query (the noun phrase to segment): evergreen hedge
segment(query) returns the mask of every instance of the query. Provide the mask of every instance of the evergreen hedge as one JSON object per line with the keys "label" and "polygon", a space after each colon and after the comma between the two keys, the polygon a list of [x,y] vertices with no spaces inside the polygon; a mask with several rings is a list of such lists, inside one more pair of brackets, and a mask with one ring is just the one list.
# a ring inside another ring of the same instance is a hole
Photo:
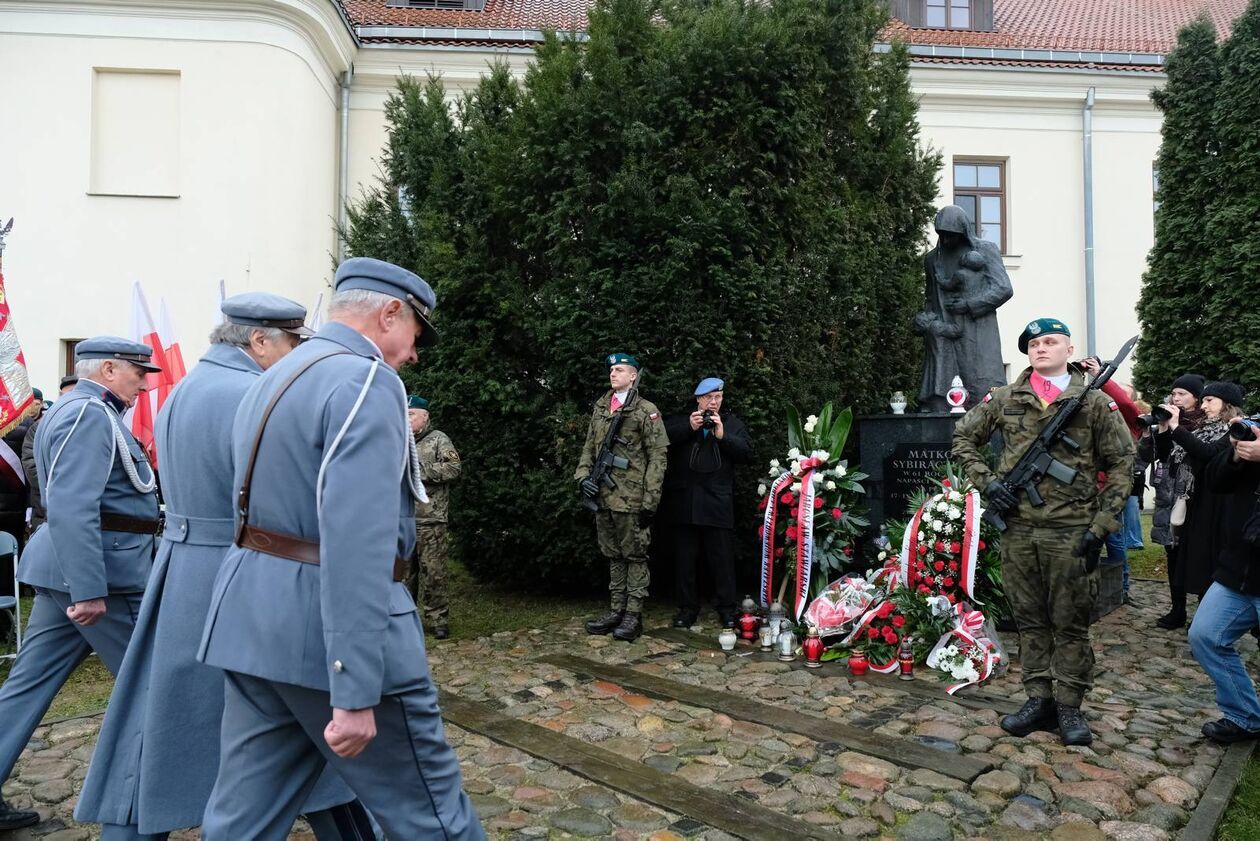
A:
{"label": "evergreen hedge", "polygon": [[390,132],[380,184],[355,203],[344,235],[351,253],[385,258],[414,269],[435,286],[442,343],[404,377],[435,403],[435,423],[452,435],[467,468],[452,492],[452,526],[458,556],[478,574],[496,580],[569,584],[600,568],[590,518],[580,512],[572,476],[593,400],[608,387],[604,355],[617,349],[636,354],[646,366],[643,394],[667,413],[685,410],[695,382],[712,374],[727,380],[727,404],[750,424],[759,463],[744,472],[738,503],[744,537],[755,537],[755,473],[786,448],[783,419],[788,404],[881,409],[892,390],[912,391],[919,376],[920,341],[909,327],[923,300],[920,254],[933,209],[939,157],[921,149],[905,50],[876,54],[872,48],[887,13],[881,0],[793,0],[656,3],[651,0],[601,0],[591,12],[587,41],[548,36],[521,82],[494,65],[479,86],[449,106],[440,80],[403,78],[386,106]]}

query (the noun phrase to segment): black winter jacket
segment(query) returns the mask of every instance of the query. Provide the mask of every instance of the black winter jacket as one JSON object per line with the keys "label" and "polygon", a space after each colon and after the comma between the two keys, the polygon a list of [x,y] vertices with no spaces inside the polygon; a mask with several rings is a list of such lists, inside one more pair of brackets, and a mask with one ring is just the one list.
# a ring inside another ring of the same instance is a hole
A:
{"label": "black winter jacket", "polygon": [[660,510],[661,520],[666,523],[724,528],[734,528],[734,500],[735,464],[749,462],[752,456],[752,442],[745,423],[732,413],[721,411],[725,434],[721,440],[703,434],[704,430],[690,430],[689,413],[665,418],[665,426],[669,439],[668,464]]}
{"label": "black winter jacket", "polygon": [[1207,466],[1205,478],[1221,502],[1222,512],[1221,525],[1223,529],[1222,548],[1216,560],[1213,577],[1215,581],[1231,589],[1253,596],[1260,595],[1260,550],[1242,540],[1243,525],[1256,513],[1260,497],[1256,496],[1260,488],[1260,463],[1233,460],[1232,449],[1226,449]]}

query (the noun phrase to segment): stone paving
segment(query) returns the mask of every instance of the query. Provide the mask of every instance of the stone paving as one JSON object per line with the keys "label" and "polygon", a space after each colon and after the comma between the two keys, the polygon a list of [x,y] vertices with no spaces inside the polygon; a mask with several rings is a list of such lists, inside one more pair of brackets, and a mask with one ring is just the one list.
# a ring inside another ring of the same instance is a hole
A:
{"label": "stone paving", "polygon": [[[814,671],[770,660],[699,650],[647,636],[629,645],[583,634],[579,618],[560,626],[503,633],[475,641],[434,644],[429,653],[436,680],[445,689],[507,715],[586,742],[706,789],[741,797],[843,837],[929,841],[972,838],[1149,841],[1173,838],[1188,819],[1225,751],[1201,738],[1199,725],[1217,716],[1210,684],[1190,656],[1184,632],[1157,631],[1152,625],[1166,605],[1164,584],[1134,582],[1141,607],[1121,607],[1093,627],[1099,678],[1086,710],[1097,739],[1091,747],[1062,747],[1056,734],[1037,733],[1024,740],[1007,736],[997,725],[998,713],[957,704],[944,694],[930,700],[884,685],[851,680],[839,661]],[[467,787],[492,838],[729,839],[727,832],[653,806],[476,734],[448,725],[448,737],[461,758]],[[995,767],[969,784],[934,771],[901,767],[896,756],[875,757],[674,701],[651,699],[590,676],[533,660],[550,653],[564,653],[741,696],[935,748],[947,756],[961,754],[987,760]],[[70,817],[100,719],[91,717],[41,727],[3,792],[14,805],[40,808],[46,823],[13,839],[91,839],[92,828],[75,825]],[[1014,635],[1004,637],[1015,658],[1010,672],[985,684],[983,692],[1022,702]],[[670,614],[661,607],[651,612],[650,625],[666,625]],[[1249,636],[1242,645],[1250,660],[1256,644]],[[935,681],[934,673],[920,669],[919,682]],[[291,838],[309,839],[299,824]],[[714,636],[712,621],[698,631]]]}

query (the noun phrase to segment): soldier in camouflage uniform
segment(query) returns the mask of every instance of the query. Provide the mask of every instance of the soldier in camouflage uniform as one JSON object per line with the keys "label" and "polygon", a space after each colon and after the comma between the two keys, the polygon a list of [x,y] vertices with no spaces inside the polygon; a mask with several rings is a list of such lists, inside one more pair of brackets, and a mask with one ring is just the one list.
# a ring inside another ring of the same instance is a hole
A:
{"label": "soldier in camouflage uniform", "polygon": [[[596,514],[597,537],[601,553],[609,559],[611,612],[585,624],[590,634],[613,633],[614,639],[634,641],[642,632],[641,614],[649,583],[648,550],[651,537],[651,524],[660,500],[665,471],[668,439],[658,407],[630,391],[638,377],[639,362],[628,354],[611,354],[605,359],[609,367],[610,389],[595,404],[583,451],[574,475],[590,496],[598,495],[599,509]],[[616,411],[625,413],[617,442],[612,446],[613,455],[627,459],[628,467],[611,471],[616,487],[591,487],[589,477]]]}
{"label": "soldier in camouflage uniform", "polygon": [[419,456],[421,476],[429,498],[429,503],[416,502],[415,511],[417,536],[416,547],[406,577],[407,586],[423,611],[424,621],[433,628],[434,636],[440,640],[449,637],[449,600],[447,587],[449,483],[458,478],[461,471],[460,457],[447,435],[431,426],[428,400],[412,394],[408,400],[408,416]]}
{"label": "soldier in camouflage uniform", "polygon": [[[1094,661],[1089,632],[1090,616],[1099,588],[1098,559],[1107,534],[1119,529],[1118,517],[1129,491],[1135,447],[1114,402],[1098,390],[1090,392],[1086,404],[1067,428],[1068,435],[1081,445],[1077,451],[1061,444],[1052,455],[1079,472],[1069,485],[1047,477],[1037,487],[1046,505],[1034,508],[1026,498],[1018,498],[997,479],[1007,473],[1065,400],[1080,394],[1086,385],[1083,370],[1067,363],[1074,350],[1068,328],[1059,320],[1042,318],[1028,324],[1019,340],[1020,351],[1029,354],[1030,365],[1012,385],[997,388],[959,421],[954,431],[953,454],[976,486],[985,490],[989,505],[1004,514],[1009,526],[1001,541],[1003,581],[1019,632],[1024,687],[1029,699],[1018,713],[1002,718],[1002,729],[1018,736],[1058,727],[1063,744],[1089,745],[1093,737],[1079,709],[1091,686]],[[1002,433],[1004,445],[996,475],[980,452],[996,430]],[[1107,477],[1100,490],[1100,473]]]}

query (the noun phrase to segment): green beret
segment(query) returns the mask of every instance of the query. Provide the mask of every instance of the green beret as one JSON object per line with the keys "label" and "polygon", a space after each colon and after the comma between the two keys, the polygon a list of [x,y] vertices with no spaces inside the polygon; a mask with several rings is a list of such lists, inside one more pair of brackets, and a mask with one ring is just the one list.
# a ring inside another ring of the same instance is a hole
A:
{"label": "green beret", "polygon": [[640,363],[635,357],[625,353],[611,353],[606,358],[606,362],[609,367],[619,364],[624,364],[629,365],[638,370],[640,367]]}
{"label": "green beret", "polygon": [[1029,341],[1035,337],[1052,334],[1059,334],[1070,337],[1071,335],[1069,328],[1060,320],[1052,318],[1041,318],[1028,323],[1018,339],[1018,346],[1021,353],[1027,353]]}
{"label": "green beret", "polygon": [[418,395],[408,395],[408,409],[418,409],[429,410],[430,405],[428,400]]}

